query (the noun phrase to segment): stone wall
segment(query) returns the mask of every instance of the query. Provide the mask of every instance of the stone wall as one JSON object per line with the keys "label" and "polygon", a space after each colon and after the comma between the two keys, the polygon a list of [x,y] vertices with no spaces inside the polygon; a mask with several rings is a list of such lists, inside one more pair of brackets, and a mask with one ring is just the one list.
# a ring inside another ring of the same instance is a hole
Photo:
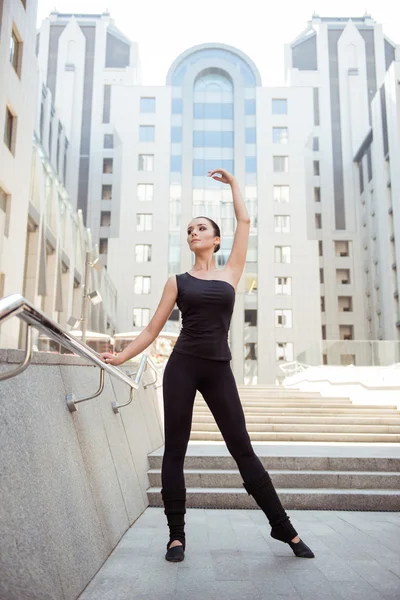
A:
{"label": "stone wall", "polygon": [[[105,389],[99,397],[78,405],[78,411],[70,414],[64,396],[73,391],[78,398],[94,393],[98,388],[100,371],[77,356],[35,353],[32,364],[20,375],[0,383],[0,480],[0,597],[9,600],[75,600],[102,565],[123,535],[148,506],[146,490],[149,486],[147,455],[163,445],[163,427],[155,386],[135,391],[133,402],[116,415],[110,406],[113,399],[122,404],[129,400],[129,388],[125,383],[105,373]],[[22,351],[0,349],[0,372],[14,367],[22,360]],[[154,373],[147,368],[142,381],[147,384],[154,380]]]}

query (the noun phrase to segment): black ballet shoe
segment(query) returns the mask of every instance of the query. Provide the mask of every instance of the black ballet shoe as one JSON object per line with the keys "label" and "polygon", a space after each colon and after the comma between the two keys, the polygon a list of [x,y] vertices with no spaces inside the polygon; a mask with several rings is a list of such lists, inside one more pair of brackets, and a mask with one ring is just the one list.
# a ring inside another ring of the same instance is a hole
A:
{"label": "black ballet shoe", "polygon": [[185,550],[183,545],[178,545],[171,548],[169,548],[169,544],[173,542],[169,542],[167,545],[167,552],[165,556],[165,560],[172,562],[180,562],[184,560],[184,550]]}
{"label": "black ballet shoe", "polygon": [[270,535],[274,538],[285,543],[288,543],[297,557],[310,558],[314,558],[315,556],[311,549],[300,539],[300,541],[296,543],[291,541],[288,541],[281,539],[271,531]]}
{"label": "black ballet shoe", "polygon": [[315,556],[311,549],[300,539],[300,541],[296,543],[295,543],[291,541],[287,542],[290,546],[297,557],[310,558],[314,558]]}

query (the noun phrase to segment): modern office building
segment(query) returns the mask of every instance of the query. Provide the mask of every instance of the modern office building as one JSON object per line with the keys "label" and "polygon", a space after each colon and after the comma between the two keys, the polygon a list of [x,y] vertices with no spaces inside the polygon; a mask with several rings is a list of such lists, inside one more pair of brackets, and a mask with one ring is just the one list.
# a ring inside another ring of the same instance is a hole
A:
{"label": "modern office building", "polygon": [[[0,146],[0,296],[20,293],[65,327],[71,315],[80,320],[87,251],[95,261],[99,249],[93,243],[90,231],[84,225],[82,213],[73,208],[67,182],[74,159],[65,128],[53,103],[52,94],[39,70],[35,53],[36,3],[17,1],[0,4],[0,126],[4,133]],[[89,307],[87,330],[113,334],[116,330],[116,291],[107,272],[89,268],[87,291],[98,291],[102,299],[101,303]],[[24,344],[23,331],[19,319],[12,319],[2,326],[0,334],[0,347],[18,347]],[[38,332],[34,330],[34,344],[40,347]]]}
{"label": "modern office building", "polygon": [[[399,339],[399,333],[394,325],[400,316],[395,316],[394,287],[390,292],[392,306],[385,318],[371,317],[371,301],[367,291],[365,268],[375,274],[375,255],[365,253],[365,216],[359,201],[359,178],[354,160],[358,161],[366,149],[370,162],[371,156],[367,148],[372,126],[378,128],[375,96],[382,85],[388,71],[395,72],[396,47],[383,33],[381,26],[368,16],[357,18],[322,18],[314,16],[306,29],[286,50],[287,86],[303,86],[313,90],[314,124],[313,129],[313,169],[308,178],[307,209],[310,237],[317,238],[319,247],[320,288],[322,321],[323,357],[325,363],[341,360],[343,364],[357,362],[356,352],[352,350],[350,354],[344,351],[341,357],[331,353],[338,345],[331,342],[340,340]],[[388,287],[393,288],[391,266],[394,261],[393,253],[385,252],[382,256],[381,271],[377,278],[389,279],[391,284],[380,282],[385,295]],[[383,165],[376,156],[376,177],[381,178]],[[376,197],[379,205],[388,204],[387,191],[380,202],[381,189]],[[393,116],[388,129],[394,126],[397,117]],[[391,98],[395,101],[395,90],[392,83]],[[385,299],[385,310],[390,301]],[[394,129],[391,135],[398,137]],[[373,285],[378,283],[375,275]],[[372,178],[371,169],[367,175]]]}
{"label": "modern office building", "polygon": [[[21,227],[21,214],[25,219],[28,212],[33,127],[35,110],[36,70],[35,43],[36,13],[36,1],[9,0],[0,2],[0,197],[0,297],[22,290],[25,258],[26,230],[26,223]],[[19,327],[16,319],[3,324],[1,331],[2,346],[15,347],[18,336]]]}
{"label": "modern office building", "polygon": [[[286,87],[264,88],[256,64],[239,50],[222,44],[205,44],[189,49],[175,59],[162,86],[140,86],[137,49],[116,27],[109,15],[65,15],[53,13],[41,28],[38,43],[39,60],[47,75],[47,84],[55,95],[55,104],[65,123],[74,163],[71,185],[76,191],[77,202],[107,264],[118,291],[118,320],[121,330],[142,329],[155,312],[168,276],[190,270],[193,259],[186,242],[186,227],[192,216],[208,215],[221,225],[222,247],[216,257],[220,267],[225,263],[232,245],[235,221],[229,189],[206,177],[207,171],[220,166],[233,171],[240,183],[251,218],[250,242],[244,275],[239,286],[230,337],[234,373],[239,383],[273,382],[280,374],[279,365],[286,361],[357,363],[360,358],[356,350],[338,349],[336,342],[399,337],[394,260],[395,217],[393,221],[390,264],[393,300],[389,311],[387,301],[379,303],[384,327],[368,319],[370,299],[366,291],[366,261],[374,263],[363,247],[363,221],[357,167],[374,127],[374,97],[396,69],[396,46],[382,33],[382,27],[367,16],[352,19],[313,17],[306,29],[286,50]],[[179,311],[173,310],[166,328],[179,332]],[[381,246],[381,272],[389,253],[386,238]],[[390,128],[399,116],[390,105]],[[397,151],[397,141],[392,141],[391,158]],[[390,97],[398,101],[394,86]],[[398,195],[392,201],[394,216]]]}
{"label": "modern office building", "polygon": [[105,217],[101,220],[103,201],[110,205],[112,200],[106,175],[110,175],[112,167],[109,162],[104,162],[103,155],[118,152],[118,143],[110,117],[113,86],[126,82],[133,85],[138,83],[138,58],[137,45],[126,38],[116,27],[109,14],[60,14],[54,11],[42,24],[37,36],[37,51],[40,68],[45,74],[46,85],[50,89],[54,103],[65,127],[71,151],[71,162],[67,185],[76,208],[81,210],[85,224],[91,228],[93,239],[97,243],[100,237],[106,240],[110,232],[109,220]]}
{"label": "modern office building", "polygon": [[381,84],[371,103],[371,125],[366,129],[364,139],[354,158],[358,168],[357,193],[361,227],[361,242],[363,257],[363,293],[365,294],[367,307],[366,316],[369,339],[400,340],[400,314],[399,301],[400,279],[400,169],[400,54],[397,59],[391,63]]}
{"label": "modern office building", "polygon": [[[219,266],[225,264],[232,246],[235,224],[230,188],[206,177],[209,169],[223,167],[236,174],[251,216],[251,232],[245,271],[238,289],[231,329],[231,347],[236,380],[248,383],[275,381],[281,361],[290,361],[310,346],[317,349],[320,338],[319,279],[317,241],[308,239],[306,204],[306,164],[313,159],[311,152],[305,152],[313,126],[312,88],[263,88],[258,70],[252,61],[239,50],[220,44],[205,44],[188,50],[175,60],[169,71],[165,87],[148,87],[125,84],[113,86],[111,118],[122,147],[120,178],[120,205],[116,216],[119,226],[119,236],[108,241],[108,267],[119,291],[120,321],[123,328],[144,327],[154,313],[169,275],[190,270],[193,258],[186,241],[187,224],[195,215],[209,216],[220,224],[222,237],[221,251],[216,255]],[[178,310],[172,313],[168,325],[170,329],[179,328]]]}

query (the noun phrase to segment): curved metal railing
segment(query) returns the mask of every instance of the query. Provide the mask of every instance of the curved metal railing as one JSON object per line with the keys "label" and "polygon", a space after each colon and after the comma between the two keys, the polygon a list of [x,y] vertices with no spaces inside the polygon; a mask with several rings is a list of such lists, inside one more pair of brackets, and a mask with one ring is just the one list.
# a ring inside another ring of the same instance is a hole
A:
{"label": "curved metal railing", "polygon": [[[104,387],[104,371],[125,383],[130,387],[130,399],[126,404],[118,405],[113,401],[112,406],[116,414],[120,408],[129,405],[133,398],[133,391],[140,387],[143,374],[147,366],[152,369],[156,377],[154,381],[144,386],[145,388],[157,383],[160,375],[153,362],[147,354],[143,354],[137,371],[128,375],[121,370],[103,361],[95,351],[85,344],[75,338],[62,327],[33,305],[20,294],[15,294],[0,299],[0,324],[13,317],[17,316],[27,324],[26,337],[26,348],[24,360],[16,369],[0,373],[0,381],[13,377],[23,372],[31,364],[32,354],[32,335],[31,328],[34,327],[72,352],[88,360],[100,368],[100,382],[99,389],[91,396],[77,400],[73,394],[68,394],[66,398],[68,407],[71,412],[78,410],[76,405],[100,395]],[[130,378],[135,374],[135,379]]]}

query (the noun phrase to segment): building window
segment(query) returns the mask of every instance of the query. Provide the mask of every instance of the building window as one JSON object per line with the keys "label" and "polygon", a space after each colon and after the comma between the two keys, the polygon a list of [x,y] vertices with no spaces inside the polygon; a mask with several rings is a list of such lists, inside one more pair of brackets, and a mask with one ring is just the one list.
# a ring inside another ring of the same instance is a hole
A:
{"label": "building window", "polygon": [[315,225],[316,229],[322,229],[322,217],[321,213],[316,213],[315,216]]}
{"label": "building window", "polygon": [[102,200],[112,200],[112,185],[102,185]]}
{"label": "building window", "polygon": [[273,127],[273,143],[287,144],[288,142],[288,128],[286,127]]}
{"label": "building window", "polygon": [[20,78],[21,75],[22,53],[23,44],[21,40],[14,26],[13,26],[11,35],[10,44],[10,61],[13,66],[15,71]]}
{"label": "building window", "polygon": [[287,114],[288,112],[288,106],[287,99],[272,99],[272,114]]}
{"label": "building window", "polygon": [[106,174],[112,174],[113,172],[113,159],[111,158],[104,158],[103,161],[103,173]]}
{"label": "building window", "polygon": [[155,126],[151,125],[140,125],[139,128],[139,141],[142,142],[154,142],[155,140]]}
{"label": "building window", "polygon": [[114,148],[114,138],[113,134],[104,134],[104,148],[110,149]]}
{"label": "building window", "polygon": [[292,310],[285,309],[276,309],[275,312],[275,327],[291,328],[292,326]]}
{"label": "building window", "polygon": [[152,246],[147,244],[143,245],[144,244],[137,244],[135,247],[135,258],[136,262],[140,263],[145,262],[151,262],[152,252]]}
{"label": "building window", "polygon": [[111,85],[107,84],[105,86],[104,84],[103,105],[103,123],[110,123],[111,103]]}
{"label": "building window", "polygon": [[319,151],[319,137],[313,137],[313,151]]}
{"label": "building window", "polygon": [[326,340],[326,325],[322,325],[321,328],[321,336],[323,340]]}
{"label": "building window", "polygon": [[275,277],[275,294],[278,295],[291,295],[291,277]]}
{"label": "building window", "polygon": [[339,334],[340,340],[352,340],[354,339],[353,330],[353,325],[339,325]]}
{"label": "building window", "polygon": [[182,114],[183,110],[183,102],[181,98],[174,98],[172,99],[171,108],[172,114]]}
{"label": "building window", "polygon": [[253,327],[257,326],[257,309],[245,309],[244,312],[244,318],[245,324],[249,325],[249,326]]}
{"label": "building window", "polygon": [[[254,99],[245,99],[245,107],[244,105],[245,111],[245,115],[256,115],[256,100]],[[232,117],[233,119],[233,114]]]}
{"label": "building window", "polygon": [[276,233],[290,233],[290,216],[284,215],[275,215],[274,218],[274,229]]}
{"label": "building window", "polygon": [[11,208],[11,196],[8,194],[0,187],[0,210],[4,212],[5,216],[4,231],[4,236],[8,238],[9,232],[9,228]]}
{"label": "building window", "polygon": [[320,187],[314,187],[314,201],[317,202],[321,202],[321,192]]}
{"label": "building window", "polygon": [[233,119],[233,104],[227,103],[221,103],[216,102],[212,103],[193,103],[193,118],[196,119]]}
{"label": "building window", "polygon": [[285,361],[289,362],[293,361],[293,343],[287,342],[279,342],[277,343],[276,344],[276,359],[279,361]]}
{"label": "building window", "polygon": [[99,254],[103,255],[107,255],[108,253],[108,238],[100,238],[99,241]]}
{"label": "building window", "polygon": [[11,153],[15,155],[16,136],[17,118],[11,111],[7,106],[6,108],[5,128],[4,133],[4,141]]}
{"label": "building window", "polygon": [[314,176],[319,176],[320,174],[320,165],[319,161],[313,161],[313,172]]}
{"label": "building window", "polygon": [[339,312],[353,312],[353,306],[352,297],[350,296],[339,296],[338,299],[338,308]]}
{"label": "building window", "polygon": [[140,100],[140,112],[143,113],[155,113],[156,111],[156,98],[154,97],[141,97]]}
{"label": "building window", "polygon": [[338,257],[348,257],[350,256],[350,252],[349,241],[343,240],[339,240],[341,241],[336,241],[334,242],[335,246],[335,256]]}
{"label": "building window", "polygon": [[289,246],[275,246],[275,262],[278,263],[290,263],[291,261],[291,247]]}
{"label": "building window", "polygon": [[100,223],[101,227],[110,227],[111,225],[111,212],[109,211],[101,211],[101,219]]}
{"label": "building window", "polygon": [[178,173],[182,171],[182,156],[180,155],[171,155],[170,160],[170,171],[176,173]]}
{"label": "building window", "polygon": [[245,351],[244,360],[257,360],[257,344],[254,342],[249,342],[251,343],[246,343],[244,346]]}
{"label": "building window", "polygon": [[149,324],[150,318],[150,309],[146,308],[135,308],[133,312],[133,326],[136,327],[145,327]]}
{"label": "building window", "polygon": [[256,173],[256,168],[257,166],[256,159],[255,155],[254,157],[250,156],[245,158],[245,169],[246,173]]}
{"label": "building window", "polygon": [[324,284],[324,269],[322,268],[320,268],[320,284]]}
{"label": "building window", "polygon": [[[193,148],[234,148],[234,131],[213,131],[195,130],[193,133]],[[182,140],[182,128],[177,127],[172,129],[177,129],[180,133],[175,136],[180,138],[174,141],[180,143]]]}
{"label": "building window", "polygon": [[[181,143],[182,141],[182,127],[173,126],[175,127],[171,127],[171,143]],[[195,139],[195,134],[199,132],[193,132],[193,136]],[[195,147],[195,144],[193,140],[193,144]]]}
{"label": "building window", "polygon": [[322,296],[320,298],[320,308],[321,312],[325,312],[325,298],[326,297]]}
{"label": "building window", "polygon": [[256,129],[254,128],[246,128],[245,131],[245,143],[250,144],[255,144],[256,142]]}
{"label": "building window", "polygon": [[53,152],[52,153],[53,135],[53,117],[51,114],[50,118],[49,127],[49,131],[48,150],[48,154],[51,160]]}
{"label": "building window", "polygon": [[370,182],[371,181],[373,176],[372,165],[372,161],[371,146],[369,146],[367,152],[367,162],[368,178],[368,182]]}
{"label": "building window", "polygon": [[138,184],[137,188],[137,192],[138,200],[142,202],[152,201],[153,199],[153,184]]}
{"label": "building window", "polygon": [[273,188],[273,197],[275,202],[282,203],[289,203],[290,196],[289,195],[289,186],[285,185],[274,185]]}
{"label": "building window", "polygon": [[143,214],[137,214],[137,225],[136,230],[141,232],[148,231],[152,231],[152,214],[145,214],[141,213]]}
{"label": "building window", "polygon": [[134,281],[134,293],[137,294],[148,294],[150,293],[151,285],[151,277],[147,276],[135,276]]}
{"label": "building window", "polygon": [[323,255],[323,243],[320,239],[318,242],[319,256],[322,257]]}
{"label": "building window", "polygon": [[341,366],[347,366],[351,365],[355,366],[356,364],[356,356],[353,354],[342,354],[344,355],[340,355],[340,362]]}
{"label": "building window", "polygon": [[287,156],[273,156],[273,171],[276,173],[280,173],[285,172],[286,174],[289,170],[289,157]]}
{"label": "building window", "polygon": [[138,158],[138,167],[139,171],[152,172],[154,169],[154,155],[140,154]]}
{"label": "building window", "polygon": [[336,283],[340,285],[346,285],[350,284],[350,270],[348,269],[336,269]]}
{"label": "building window", "polygon": [[362,158],[358,163],[359,175],[359,179],[360,193],[361,195],[364,191],[364,182],[363,165]]}

